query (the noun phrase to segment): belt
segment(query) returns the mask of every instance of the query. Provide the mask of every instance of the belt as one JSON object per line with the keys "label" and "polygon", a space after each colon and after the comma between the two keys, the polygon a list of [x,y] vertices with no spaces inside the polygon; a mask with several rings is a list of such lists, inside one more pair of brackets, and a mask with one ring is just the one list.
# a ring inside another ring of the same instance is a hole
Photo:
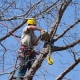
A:
{"label": "belt", "polygon": [[33,48],[29,48],[25,45],[22,45],[21,43],[21,47],[25,47],[26,49],[33,50]]}
{"label": "belt", "polygon": [[27,46],[25,45],[20,45],[22,46],[27,48]]}
{"label": "belt", "polygon": [[30,56],[30,55],[35,53],[33,49],[34,48],[29,48],[25,45],[21,45],[20,49],[18,50],[19,56],[23,57],[26,56]]}

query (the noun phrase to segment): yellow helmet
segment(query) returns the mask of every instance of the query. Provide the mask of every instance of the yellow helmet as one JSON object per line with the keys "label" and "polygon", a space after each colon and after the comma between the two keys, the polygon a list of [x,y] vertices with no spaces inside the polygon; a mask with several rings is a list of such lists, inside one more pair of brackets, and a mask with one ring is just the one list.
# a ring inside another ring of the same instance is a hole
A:
{"label": "yellow helmet", "polygon": [[37,22],[34,18],[30,18],[27,20],[27,24],[33,24],[34,25],[35,24],[36,26]]}

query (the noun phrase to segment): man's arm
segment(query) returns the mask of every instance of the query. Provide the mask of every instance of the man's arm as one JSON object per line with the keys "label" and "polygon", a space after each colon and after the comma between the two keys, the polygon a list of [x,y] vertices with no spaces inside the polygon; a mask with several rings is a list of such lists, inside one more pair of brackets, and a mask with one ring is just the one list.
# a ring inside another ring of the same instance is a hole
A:
{"label": "man's arm", "polygon": [[[37,30],[41,32],[42,31],[44,30],[36,26],[28,26],[27,29],[30,30]],[[36,46],[38,42],[41,38],[41,34],[33,43],[33,46]]]}
{"label": "man's arm", "polygon": [[33,46],[36,46],[41,37],[41,35],[33,42]]}
{"label": "man's arm", "polygon": [[30,30],[37,30],[41,32],[43,29],[39,28],[35,26],[28,26],[27,29]]}

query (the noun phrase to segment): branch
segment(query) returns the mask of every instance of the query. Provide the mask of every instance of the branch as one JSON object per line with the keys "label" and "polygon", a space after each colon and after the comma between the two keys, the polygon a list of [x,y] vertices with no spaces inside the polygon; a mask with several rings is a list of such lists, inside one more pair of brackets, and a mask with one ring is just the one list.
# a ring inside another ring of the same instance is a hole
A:
{"label": "branch", "polygon": [[62,80],[63,77],[75,67],[80,61],[80,57],[72,64],[64,71],[55,79],[57,80]]}
{"label": "branch", "polygon": [[78,19],[75,23],[70,26],[61,34],[55,39],[52,41],[56,41],[60,38],[68,31],[72,28],[77,24],[80,22],[80,19]]}
{"label": "branch", "polygon": [[3,44],[1,42],[0,44],[4,49],[5,53],[7,50]]}
{"label": "branch", "polygon": [[51,37],[52,35],[52,39],[53,38],[57,30],[58,26],[60,22],[64,12],[69,4],[70,4],[72,0],[68,0],[70,1],[64,1],[62,4],[58,13],[58,17],[56,19],[54,23],[51,27],[50,34]]}
{"label": "branch", "polygon": [[26,20],[24,20],[21,24],[15,27],[14,29],[9,32],[4,36],[0,38],[0,42],[4,40],[11,35],[13,34],[11,33],[13,33],[21,27],[26,23]]}
{"label": "branch", "polygon": [[8,10],[8,8],[12,6],[15,2],[14,0],[11,4],[10,2],[10,5],[7,7],[1,12],[0,13],[1,14],[7,10]]}
{"label": "branch", "polygon": [[56,46],[52,47],[52,52],[56,51],[60,51],[65,50],[71,47],[73,47],[79,43],[80,43],[80,39],[77,40],[72,43],[65,46],[60,47]]}
{"label": "branch", "polygon": [[27,16],[25,17],[29,16],[30,12],[35,9],[35,7],[43,0],[39,0],[41,1],[35,3],[34,5],[30,6],[30,9],[24,14],[15,16],[10,18],[6,18],[0,19],[0,21],[7,21],[19,19],[23,19],[25,18],[21,16]]}
{"label": "branch", "polygon": [[57,1],[45,9],[36,14],[36,16],[38,16],[42,14],[44,14],[50,12],[50,9],[55,8],[57,3],[58,3],[59,0],[57,0]]}
{"label": "branch", "polygon": [[0,76],[8,74],[11,74],[8,72],[4,73],[1,73]]}

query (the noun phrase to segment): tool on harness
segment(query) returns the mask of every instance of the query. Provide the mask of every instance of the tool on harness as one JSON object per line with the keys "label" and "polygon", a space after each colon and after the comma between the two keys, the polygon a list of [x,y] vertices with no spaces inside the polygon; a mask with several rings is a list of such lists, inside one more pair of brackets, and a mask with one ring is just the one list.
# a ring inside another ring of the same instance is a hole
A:
{"label": "tool on harness", "polygon": [[49,34],[46,30],[42,30],[41,33],[41,40],[44,41],[48,41],[50,39],[50,35]]}

